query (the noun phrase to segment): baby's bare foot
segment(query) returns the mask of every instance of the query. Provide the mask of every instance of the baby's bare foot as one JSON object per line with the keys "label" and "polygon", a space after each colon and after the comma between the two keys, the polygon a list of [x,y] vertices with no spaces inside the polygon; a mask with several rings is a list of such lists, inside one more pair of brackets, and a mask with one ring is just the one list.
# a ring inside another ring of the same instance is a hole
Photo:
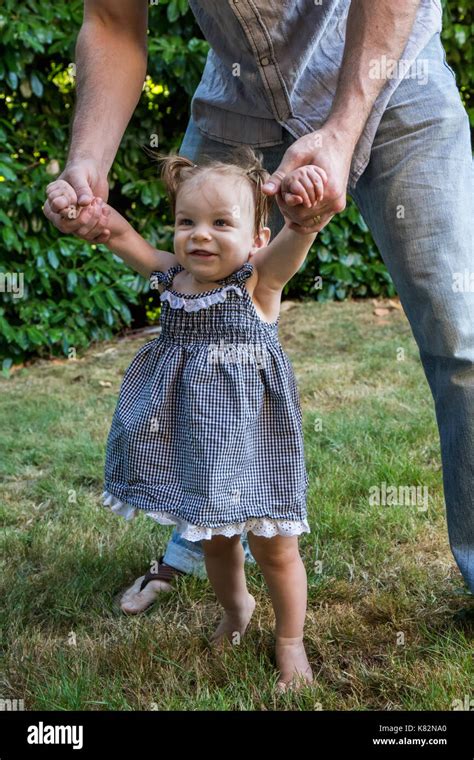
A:
{"label": "baby's bare foot", "polygon": [[275,652],[277,666],[280,672],[280,676],[277,686],[278,691],[283,692],[287,691],[288,689],[295,690],[304,686],[313,681],[313,674],[309,663],[307,657],[303,642],[303,636],[291,638],[278,636],[276,637]]}
{"label": "baby's bare foot", "polygon": [[224,615],[216,630],[211,637],[210,642],[214,647],[220,647],[230,641],[233,644],[239,643],[242,636],[243,636],[253,614],[256,604],[254,597],[249,593],[248,598],[242,606],[234,611],[225,611]]}

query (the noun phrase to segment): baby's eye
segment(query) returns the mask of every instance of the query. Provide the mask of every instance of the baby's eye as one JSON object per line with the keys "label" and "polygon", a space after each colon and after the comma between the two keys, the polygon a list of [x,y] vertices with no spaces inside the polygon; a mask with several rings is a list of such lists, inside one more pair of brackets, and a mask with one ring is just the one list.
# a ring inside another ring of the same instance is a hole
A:
{"label": "baby's eye", "polygon": [[192,224],[192,220],[188,219],[189,218],[184,218],[179,221],[179,224],[184,224],[188,222],[191,222]]}
{"label": "baby's eye", "polygon": [[219,219],[215,220],[215,223],[221,222],[225,225],[229,224],[228,223],[226,220],[221,218],[222,219]]}

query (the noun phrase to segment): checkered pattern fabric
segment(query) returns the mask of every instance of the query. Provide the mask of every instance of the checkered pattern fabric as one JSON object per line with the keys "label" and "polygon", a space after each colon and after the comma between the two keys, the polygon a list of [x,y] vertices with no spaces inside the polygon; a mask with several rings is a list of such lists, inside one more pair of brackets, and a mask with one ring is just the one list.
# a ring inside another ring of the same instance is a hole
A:
{"label": "checkered pattern fabric", "polygon": [[[211,528],[261,517],[303,522],[306,518],[306,496],[308,481],[304,457],[301,410],[294,371],[278,339],[278,321],[267,323],[260,319],[244,282],[252,273],[253,265],[248,262],[220,282],[220,287],[204,293],[184,294],[171,289],[175,274],[184,268],[179,264],[164,272],[151,273],[152,284],[163,283],[160,336],[142,346],[125,372],[107,441],[104,488],[107,493],[145,512],[161,510],[181,521]],[[200,309],[187,311],[183,304],[200,298]],[[175,297],[174,306],[165,298],[166,291]]]}

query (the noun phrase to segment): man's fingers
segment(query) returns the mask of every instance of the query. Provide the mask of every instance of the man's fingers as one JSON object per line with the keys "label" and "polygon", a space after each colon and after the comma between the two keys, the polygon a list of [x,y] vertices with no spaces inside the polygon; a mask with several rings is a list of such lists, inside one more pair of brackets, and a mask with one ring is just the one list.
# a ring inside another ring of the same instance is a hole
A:
{"label": "man's fingers", "polygon": [[102,216],[103,211],[102,204],[94,203],[94,190],[107,198],[108,188],[106,178],[96,177],[96,167],[90,162],[85,161],[75,165],[69,165],[60,177],[50,182],[46,187],[46,200],[43,207],[43,212],[45,216],[62,234],[74,236],[92,242],[104,242],[109,239],[111,232],[106,226],[108,221],[107,213]]}
{"label": "man's fingers", "polygon": [[61,213],[64,217],[69,206],[86,205],[92,202],[94,196],[83,173],[76,170],[72,169],[68,175],[68,181],[62,178],[55,180],[47,185],[46,190],[51,209],[56,213]]}
{"label": "man's fingers", "polygon": [[80,205],[86,205],[92,202],[94,194],[89,184],[89,179],[87,174],[83,167],[84,166],[72,166],[68,171],[67,176],[67,180],[74,189],[77,199],[77,203]]}
{"label": "man's fingers", "polygon": [[97,244],[98,243],[103,243],[107,242],[110,237],[110,230],[106,229],[105,229],[95,238],[94,238],[93,242]]}
{"label": "man's fingers", "polygon": [[47,199],[43,207],[43,212],[44,214],[58,230],[64,234],[71,234],[67,224],[66,219],[59,214],[53,211],[50,204]]}
{"label": "man's fingers", "polygon": [[62,213],[55,213],[48,199],[43,208],[44,215],[64,234],[76,236],[86,240],[91,240],[98,235],[102,233],[102,229],[94,230],[101,217],[101,206],[94,202],[85,207],[79,207],[79,210],[74,206],[69,207],[71,214],[68,216],[65,209]]}
{"label": "man's fingers", "polygon": [[92,233],[91,234],[90,241],[94,243],[102,243],[107,242],[111,234],[110,230],[106,227],[107,221],[101,218],[96,225]]}
{"label": "man's fingers", "polygon": [[48,220],[49,219],[54,225],[54,217],[56,216],[52,210],[50,206],[49,200],[47,199],[44,204],[42,209],[44,214]]}
{"label": "man's fingers", "polygon": [[294,157],[291,152],[291,147],[286,152],[279,166],[262,186],[262,190],[267,194],[274,195],[279,192],[283,180],[286,175],[294,169],[301,165],[301,159],[296,156]]}
{"label": "man's fingers", "polygon": [[299,224],[292,222],[288,225],[290,229],[301,234],[309,234],[321,231],[328,223],[334,215],[333,213],[329,213],[331,214],[319,215],[321,220],[317,223],[313,223]]}
{"label": "man's fingers", "polygon": [[77,203],[77,197],[73,187],[70,184],[63,180],[57,180],[48,185],[46,189],[49,202],[51,208],[54,213],[59,213],[68,207]]}
{"label": "man's fingers", "polygon": [[[308,231],[317,231],[322,228],[333,215],[339,211],[333,200],[325,200],[322,204],[316,203],[309,209],[302,205],[289,206],[279,194],[276,198],[279,208],[283,215],[296,225],[308,228]],[[313,219],[318,216],[321,218],[321,222],[315,226]]]}
{"label": "man's fingers", "polygon": [[280,189],[282,181],[285,175],[285,173],[278,168],[265,183],[262,187],[262,191],[269,195],[273,195],[277,193]]}
{"label": "man's fingers", "polygon": [[86,205],[90,203],[93,199],[93,194],[89,187],[86,183],[80,183],[75,186],[76,188],[76,192],[78,200],[77,203],[80,205]]}

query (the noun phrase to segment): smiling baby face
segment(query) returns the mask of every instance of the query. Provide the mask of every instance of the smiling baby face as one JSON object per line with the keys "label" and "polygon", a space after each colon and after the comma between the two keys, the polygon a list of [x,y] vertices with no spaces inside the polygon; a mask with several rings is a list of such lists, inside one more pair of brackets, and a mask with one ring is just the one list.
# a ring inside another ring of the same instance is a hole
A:
{"label": "smiling baby face", "polygon": [[258,249],[268,244],[270,229],[266,226],[255,236],[255,211],[253,194],[249,183],[237,176],[225,176],[210,170],[188,179],[180,188],[176,198],[174,248],[177,260],[186,270],[192,274],[197,282],[214,282],[224,278],[248,262]]}

